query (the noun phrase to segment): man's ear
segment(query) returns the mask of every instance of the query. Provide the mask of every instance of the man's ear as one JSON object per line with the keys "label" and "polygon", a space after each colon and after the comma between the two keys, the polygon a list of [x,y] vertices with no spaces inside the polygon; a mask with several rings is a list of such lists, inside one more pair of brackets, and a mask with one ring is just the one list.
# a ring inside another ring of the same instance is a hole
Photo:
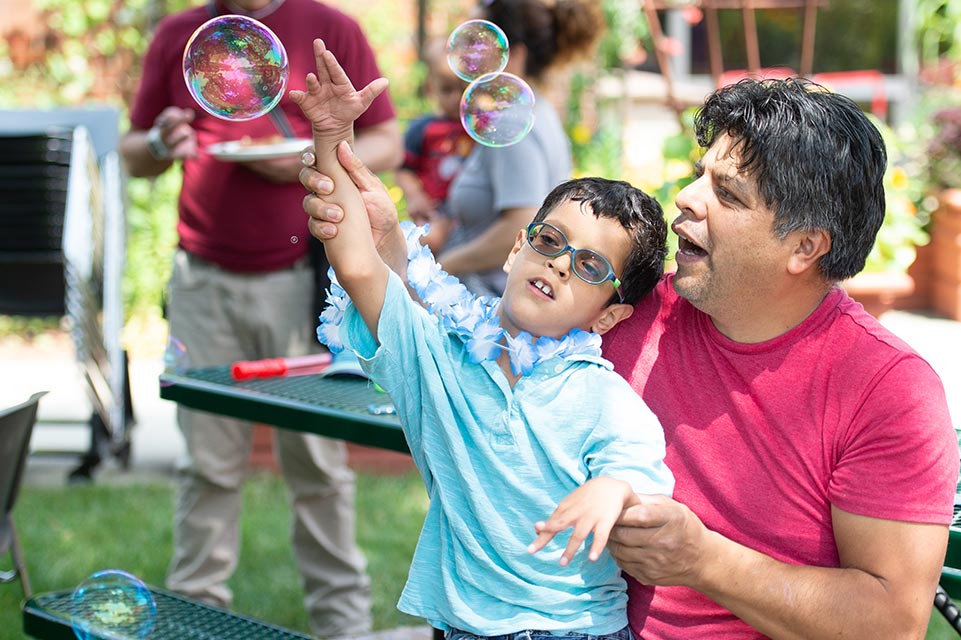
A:
{"label": "man's ear", "polygon": [[519,252],[524,245],[526,236],[526,230],[521,228],[518,232],[515,242],[508,255],[502,268],[505,273],[510,273],[510,270],[517,253]]}
{"label": "man's ear", "polygon": [[619,303],[615,303],[609,305],[603,309],[601,313],[591,326],[591,330],[595,333],[602,335],[606,333],[620,322],[627,319],[633,314],[634,306],[629,304]]}
{"label": "man's ear", "polygon": [[791,233],[793,249],[789,257],[787,265],[788,272],[794,275],[798,275],[812,268],[817,269],[818,260],[830,251],[832,244],[831,235],[824,229],[816,229],[808,231],[799,231]]}

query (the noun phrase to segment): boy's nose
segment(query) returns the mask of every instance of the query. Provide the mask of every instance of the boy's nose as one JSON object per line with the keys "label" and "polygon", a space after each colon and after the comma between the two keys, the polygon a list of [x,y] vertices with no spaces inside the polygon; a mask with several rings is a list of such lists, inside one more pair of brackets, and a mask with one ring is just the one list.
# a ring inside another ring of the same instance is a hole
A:
{"label": "boy's nose", "polygon": [[570,251],[568,250],[557,256],[548,259],[548,266],[552,268],[560,275],[564,277],[568,276],[571,270],[573,257]]}

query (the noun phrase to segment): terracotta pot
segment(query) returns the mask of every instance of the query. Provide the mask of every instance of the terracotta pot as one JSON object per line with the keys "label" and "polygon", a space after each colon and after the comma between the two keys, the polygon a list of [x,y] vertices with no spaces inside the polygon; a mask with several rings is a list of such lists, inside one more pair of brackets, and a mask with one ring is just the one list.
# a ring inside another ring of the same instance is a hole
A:
{"label": "terracotta pot", "polygon": [[931,280],[931,305],[933,310],[952,319],[961,321],[961,189],[946,189],[939,194],[940,206],[932,218],[931,244],[933,256],[933,266]]}
{"label": "terracotta pot", "polygon": [[841,283],[850,296],[862,304],[871,315],[878,317],[886,311],[896,308],[900,308],[900,301],[914,293],[915,285],[913,278],[905,273],[872,273],[862,272],[854,277]]}

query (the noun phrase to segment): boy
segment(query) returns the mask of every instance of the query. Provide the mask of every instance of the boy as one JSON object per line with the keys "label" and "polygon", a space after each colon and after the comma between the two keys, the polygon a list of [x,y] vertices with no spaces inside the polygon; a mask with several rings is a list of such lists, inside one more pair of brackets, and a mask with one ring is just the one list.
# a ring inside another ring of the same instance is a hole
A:
{"label": "boy", "polygon": [[450,184],[461,168],[474,143],[460,122],[460,100],[468,84],[456,75],[447,63],[445,41],[435,40],[429,43],[424,53],[429,72],[424,84],[427,94],[436,102],[438,113],[425,115],[411,121],[404,138],[405,153],[403,166],[396,172],[396,181],[403,191],[408,215],[414,223],[420,226],[431,224],[431,232],[427,238],[427,245],[436,253],[442,248],[451,229],[452,222],[444,206]]}
{"label": "boy", "polygon": [[[345,346],[358,353],[366,370],[394,399],[413,456],[427,488],[431,504],[398,608],[426,619],[450,638],[510,635],[628,640],[625,584],[605,545],[611,528],[623,509],[637,502],[636,494],[671,494],[674,479],[663,463],[664,437],[654,415],[600,356],[600,335],[631,314],[634,302],[649,291],[661,276],[667,230],[657,202],[626,183],[593,178],[568,181],[550,193],[531,225],[519,232],[504,267],[509,281],[501,299],[474,298],[458,281],[441,271],[419,239],[424,229],[410,228],[408,280],[424,307],[410,298],[404,284],[378,256],[363,200],[337,159],[349,152],[350,124],[387,85],[381,77],[357,93],[322,40],[315,42],[318,76],[308,75],[306,92],[290,92],[312,123],[318,167],[335,181],[333,201],[346,212],[337,237],[324,246],[341,286],[333,288],[317,334],[335,350]],[[567,540],[553,538],[571,526],[574,531]],[[574,555],[591,534],[588,553]]]}

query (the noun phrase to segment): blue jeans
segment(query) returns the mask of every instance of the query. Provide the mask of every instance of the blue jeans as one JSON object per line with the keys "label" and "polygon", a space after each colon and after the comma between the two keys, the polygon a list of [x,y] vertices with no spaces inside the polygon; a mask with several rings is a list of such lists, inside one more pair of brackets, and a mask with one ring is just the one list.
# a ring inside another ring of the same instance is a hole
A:
{"label": "blue jeans", "polygon": [[468,632],[453,628],[445,632],[445,640],[634,640],[630,627],[628,626],[612,634],[596,635],[578,632],[563,633],[563,632],[554,633],[542,630],[527,630],[495,636],[479,636]]}

